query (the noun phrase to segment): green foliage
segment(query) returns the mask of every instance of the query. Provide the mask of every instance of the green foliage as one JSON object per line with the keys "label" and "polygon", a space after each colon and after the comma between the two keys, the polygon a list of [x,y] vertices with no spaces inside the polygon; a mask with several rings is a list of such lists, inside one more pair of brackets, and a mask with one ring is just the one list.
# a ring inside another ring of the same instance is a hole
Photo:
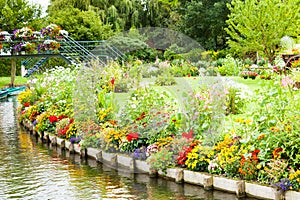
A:
{"label": "green foliage", "polygon": [[99,138],[95,135],[90,135],[90,136],[83,138],[85,139],[81,141],[80,144],[81,149],[88,148],[88,147],[95,148],[99,148],[100,146],[100,142]]}
{"label": "green foliage", "polygon": [[11,1],[5,0],[1,0],[0,3],[0,30],[11,32],[15,30],[16,29],[21,28],[25,26],[31,26],[37,30],[39,30],[43,24],[40,18],[41,14],[41,7],[36,5],[29,5],[29,2],[24,0],[17,0]]}
{"label": "green foliage", "polygon": [[171,9],[175,1],[163,0],[140,1],[124,0],[101,1],[99,0],[85,0],[54,0],[51,4],[50,9],[50,13],[56,12],[56,10],[63,10],[65,11],[71,8],[75,8],[83,11],[94,10],[101,19],[105,24],[111,24],[113,29],[116,31],[123,30],[127,30],[133,27],[142,27],[151,26],[155,27],[160,26],[165,26],[167,23],[170,16]]}
{"label": "green foliage", "polygon": [[103,40],[108,38],[113,35],[113,31],[111,25],[103,23],[100,18],[95,11],[92,10],[82,11],[76,8],[71,8],[59,10],[56,8],[50,9],[50,14],[49,12],[50,17],[49,21],[58,25],[69,32],[70,35],[76,40]]}
{"label": "green foliage", "polygon": [[226,39],[227,35],[224,29],[226,26],[227,15],[230,13],[228,7],[227,9],[226,4],[231,2],[231,0],[201,0],[199,1],[180,1],[183,3],[178,7],[178,11],[181,19],[179,23],[180,30],[184,33],[195,39],[206,49],[212,49],[216,50],[226,48]]}
{"label": "green foliage", "polygon": [[152,170],[156,170],[157,171],[162,170],[163,173],[166,173],[167,168],[174,164],[172,157],[173,157],[173,152],[168,150],[169,149],[164,148],[162,149],[156,153],[150,156],[147,160],[148,164],[149,163]]}
{"label": "green foliage", "polygon": [[242,113],[244,108],[245,108],[245,103],[246,103],[245,99],[241,98],[240,91],[241,90],[236,88],[230,87],[228,90],[227,98],[226,103],[226,113],[227,115],[232,114],[240,114]]}
{"label": "green foliage", "polygon": [[218,68],[218,72],[223,76],[234,76],[238,75],[240,71],[240,67],[241,63],[240,61],[233,58],[232,56],[228,55],[227,54],[226,58],[222,58],[217,61],[218,65],[221,65]]}
{"label": "green foliage", "polygon": [[170,86],[176,84],[176,81],[174,77],[169,73],[168,74],[164,74],[157,77],[155,81],[155,84],[159,86]]}
{"label": "green foliage", "polygon": [[[11,75],[11,59],[0,59],[0,77],[7,77]],[[17,59],[16,62],[16,76],[20,76],[21,74],[21,60]]]}
{"label": "green foliage", "polygon": [[280,43],[280,39],[285,35],[289,35],[293,37],[299,35],[299,30],[300,18],[299,13],[300,11],[299,0],[289,0],[285,1],[277,0],[267,0],[263,1],[257,0],[249,0],[245,1],[237,0],[233,0],[229,7],[230,13],[229,18],[226,22],[229,27],[225,29],[231,38],[227,41],[232,50],[240,54],[258,52],[267,57],[271,63],[274,60],[275,56],[278,51],[278,47]]}

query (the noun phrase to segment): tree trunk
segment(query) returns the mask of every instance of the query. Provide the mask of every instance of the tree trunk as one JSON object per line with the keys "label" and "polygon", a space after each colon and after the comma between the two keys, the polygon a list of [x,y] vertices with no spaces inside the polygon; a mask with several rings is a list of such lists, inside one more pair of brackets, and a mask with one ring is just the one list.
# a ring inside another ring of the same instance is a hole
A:
{"label": "tree trunk", "polygon": [[14,87],[14,83],[16,74],[16,60],[14,57],[11,61],[11,78],[10,87]]}

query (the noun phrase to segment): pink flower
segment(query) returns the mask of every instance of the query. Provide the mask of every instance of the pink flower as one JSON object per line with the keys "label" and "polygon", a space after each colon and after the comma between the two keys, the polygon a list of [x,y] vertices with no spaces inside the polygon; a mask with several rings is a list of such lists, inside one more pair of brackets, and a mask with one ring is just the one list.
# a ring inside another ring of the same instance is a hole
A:
{"label": "pink flower", "polygon": [[294,82],[290,77],[286,76],[282,78],[281,83],[282,86],[285,87],[290,86],[288,85],[293,85],[294,83]]}

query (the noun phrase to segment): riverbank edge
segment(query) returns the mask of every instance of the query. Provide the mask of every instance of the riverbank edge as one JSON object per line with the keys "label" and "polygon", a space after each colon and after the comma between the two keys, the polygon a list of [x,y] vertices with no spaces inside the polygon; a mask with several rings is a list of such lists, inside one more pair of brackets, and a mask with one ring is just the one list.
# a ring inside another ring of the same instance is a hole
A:
{"label": "riverbank edge", "polygon": [[156,171],[151,169],[149,164],[145,161],[137,160],[132,157],[123,154],[115,153],[108,153],[99,149],[91,148],[81,149],[78,144],[74,144],[53,134],[46,132],[41,133],[35,131],[32,123],[28,120],[24,120],[20,123],[28,132],[41,140],[41,142],[50,144],[69,151],[71,153],[79,154],[81,158],[89,157],[112,168],[125,170],[132,173],[145,173],[154,178],[159,176],[160,177],[172,180],[179,184],[184,182],[190,184],[202,186],[205,190],[218,190],[236,194],[237,198],[248,197],[254,197],[260,199],[290,200],[300,199],[300,192],[290,191],[283,192],[272,187],[242,180],[236,179],[229,179],[229,178],[202,172],[196,172],[184,169],[185,168],[168,168],[164,174],[162,171]]}

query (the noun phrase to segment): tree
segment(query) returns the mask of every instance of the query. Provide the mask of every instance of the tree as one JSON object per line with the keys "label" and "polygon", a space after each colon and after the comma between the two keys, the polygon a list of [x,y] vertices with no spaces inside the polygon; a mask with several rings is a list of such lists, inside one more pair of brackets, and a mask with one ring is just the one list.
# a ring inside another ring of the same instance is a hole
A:
{"label": "tree", "polygon": [[279,50],[280,39],[284,36],[287,35],[294,37],[298,36],[300,32],[299,25],[300,27],[300,0],[247,0],[243,1],[239,0],[233,0],[229,7],[231,13],[228,20],[225,22],[229,25],[225,30],[230,36],[227,42],[234,52],[242,54],[257,52],[262,54],[268,58],[270,62],[272,62]]}
{"label": "tree", "polygon": [[[13,30],[23,28],[21,27],[28,26],[32,26],[30,27],[37,29],[35,30],[40,30],[42,23],[38,23],[36,22],[41,22],[41,7],[39,6],[29,6],[28,1],[22,0],[0,0],[0,30],[8,31],[8,32],[12,33]],[[16,59],[11,59],[11,81],[10,86],[13,87],[16,73]],[[2,61],[2,63],[6,63],[4,62]]]}
{"label": "tree", "polygon": [[69,32],[72,37],[76,40],[104,40],[113,35],[113,31],[110,24],[103,24],[96,12],[92,10],[82,11],[80,9],[72,7],[67,8],[69,9],[55,10],[51,10],[50,15],[49,21],[58,25]]}
{"label": "tree", "polygon": [[222,49],[226,47],[226,39],[227,35],[224,29],[227,25],[226,26],[226,21],[228,18],[229,10],[226,5],[226,4],[231,2],[231,0],[201,0],[197,1],[185,0],[181,0],[179,5],[177,11],[181,17],[179,18],[181,19],[178,25],[179,30],[196,40],[206,49],[210,49],[217,50]]}
{"label": "tree", "polygon": [[[28,4],[28,1],[24,0],[0,0],[0,30],[4,30],[10,32],[14,31],[13,30],[21,28],[25,26],[32,25],[37,25],[36,21],[40,21],[41,19],[41,7],[39,6],[34,5],[32,6]],[[32,28],[34,28],[38,30],[42,27],[36,27],[36,26]]]}

